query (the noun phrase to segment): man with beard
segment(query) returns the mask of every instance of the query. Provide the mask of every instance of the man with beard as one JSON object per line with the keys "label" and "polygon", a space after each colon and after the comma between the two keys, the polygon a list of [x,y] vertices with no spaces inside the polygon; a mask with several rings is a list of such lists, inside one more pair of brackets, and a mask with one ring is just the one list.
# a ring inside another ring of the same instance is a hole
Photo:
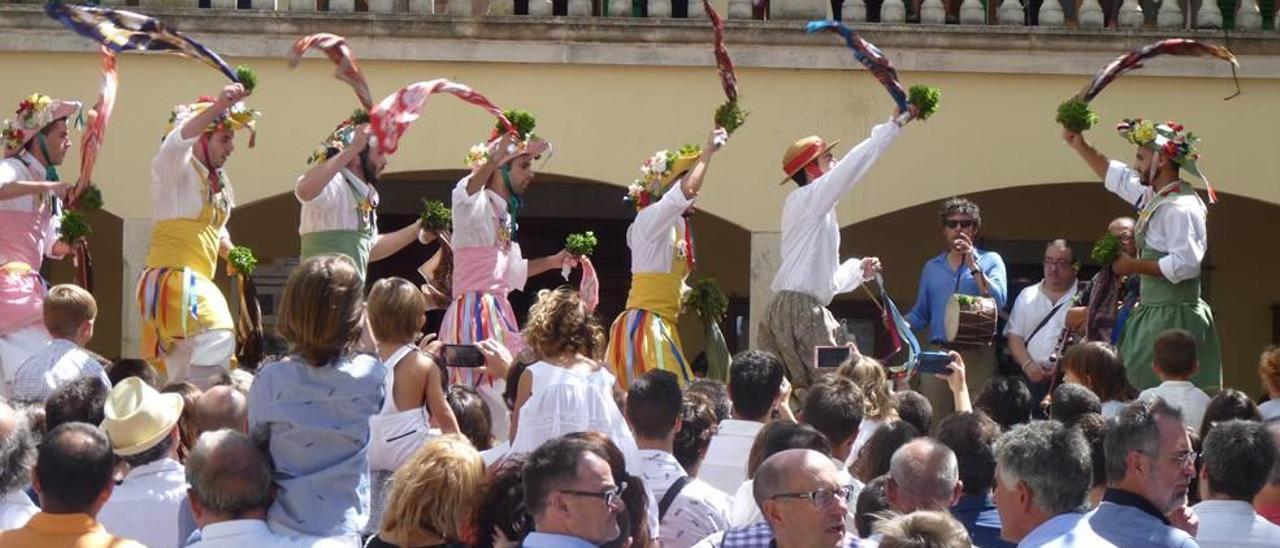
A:
{"label": "man with beard", "polygon": [[689,362],[683,354],[677,328],[682,297],[686,290],[685,280],[696,264],[692,230],[688,220],[713,155],[727,140],[728,134],[722,129],[715,129],[702,148],[687,146],[677,151],[661,150],[642,165],[643,177],[629,187],[626,199],[637,209],[636,218],[628,229],[627,240],[631,253],[632,282],[626,308],[613,323],[606,359],[623,388],[652,369],[662,369],[674,374],[682,386],[694,380]]}
{"label": "man with beard", "polygon": [[1122,136],[1137,147],[1133,168],[1106,158],[1079,133],[1063,129],[1062,138],[1104,182],[1107,189],[1124,199],[1140,212],[1134,231],[1139,256],[1121,254],[1111,266],[1114,273],[1121,276],[1135,274],[1140,275],[1140,304],[1128,319],[1121,335],[1119,348],[1131,383],[1140,390],[1160,384],[1152,368],[1154,339],[1169,328],[1187,329],[1196,337],[1200,370],[1191,380],[1201,388],[1211,391],[1221,387],[1221,362],[1219,341],[1211,308],[1200,297],[1201,263],[1207,251],[1206,207],[1189,183],[1180,179],[1183,170],[1203,180],[1198,167],[1197,138],[1174,121],[1158,124],[1146,120],[1124,120],[1117,127]]}
{"label": "man with beard", "polygon": [[250,94],[240,83],[225,86],[216,98],[201,97],[196,103],[176,106],[171,114],[169,128],[152,163],[152,232],[149,252],[137,286],[139,307],[143,317],[142,356],[155,363],[157,371],[167,372],[169,382],[184,382],[188,377],[200,381],[229,368],[235,348],[234,323],[225,297],[213,281],[218,257],[226,259],[234,246],[226,226],[235,199],[224,165],[235,150],[234,133],[242,128],[253,132],[257,113],[240,102]]}
{"label": "man with beard", "polygon": [[1089,524],[1098,535],[1117,546],[1163,548],[1188,548],[1198,546],[1186,529],[1196,530],[1187,505],[1187,488],[1196,475],[1195,464],[1196,454],[1191,445],[1179,410],[1168,405],[1161,398],[1137,400],[1125,408],[1116,418],[1115,423],[1107,432],[1105,443],[1105,457],[1107,488],[1095,512],[1088,518]]}
{"label": "man with beard", "polygon": [[[368,263],[385,258],[397,252],[415,240],[420,228],[420,220],[388,234],[378,234],[376,209],[379,202],[379,195],[375,187],[387,163],[387,158],[370,139],[367,113],[361,110],[342,122],[317,149],[308,162],[312,167],[298,179],[294,194],[302,204],[300,217],[301,259],[327,253],[345,254],[352,259],[361,278],[365,278]],[[426,235],[434,240],[434,233]]]}
{"label": "man with beard", "polygon": [[20,103],[14,119],[5,121],[3,131],[4,160],[0,162],[0,396],[8,397],[11,384],[20,366],[30,357],[44,348],[50,337],[43,324],[42,311],[45,288],[40,272],[45,257],[60,258],[70,251],[69,245],[59,240],[57,212],[62,207],[60,198],[71,185],[59,182],[55,165],[60,165],[71,146],[67,120],[80,110],[81,104],[72,101],[56,100],[36,92]]}
{"label": "man with beard", "polygon": [[[452,192],[452,245],[454,256],[452,283],[453,296],[440,328],[439,339],[446,344],[478,344],[485,353],[504,352],[496,346],[504,346],[514,355],[524,348],[519,327],[507,296],[511,290],[523,290],[528,278],[575,262],[566,250],[547,257],[526,261],[516,240],[519,216],[524,204],[524,197],[535,177],[534,160],[550,149],[550,143],[535,136],[533,116],[521,111],[508,111],[505,116],[523,121],[520,131],[508,131],[472,148],[466,160],[473,171],[458,182]],[[491,412],[494,433],[503,441],[508,437],[510,418],[504,399],[505,375],[491,375],[482,368],[452,368],[451,382],[475,386]]]}

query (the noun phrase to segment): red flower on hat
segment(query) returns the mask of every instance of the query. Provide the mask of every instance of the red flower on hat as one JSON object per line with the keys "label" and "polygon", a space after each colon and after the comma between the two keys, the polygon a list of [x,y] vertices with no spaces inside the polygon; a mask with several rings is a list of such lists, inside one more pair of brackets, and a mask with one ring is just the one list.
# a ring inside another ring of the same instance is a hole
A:
{"label": "red flower on hat", "polygon": [[1174,132],[1182,132],[1185,127],[1171,120],[1166,122],[1166,125],[1170,127]]}

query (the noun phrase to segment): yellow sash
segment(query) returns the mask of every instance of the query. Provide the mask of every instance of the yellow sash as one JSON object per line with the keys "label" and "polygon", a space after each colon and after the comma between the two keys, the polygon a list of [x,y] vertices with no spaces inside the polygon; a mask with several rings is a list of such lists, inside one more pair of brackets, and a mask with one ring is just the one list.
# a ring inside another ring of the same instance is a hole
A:
{"label": "yellow sash", "polygon": [[[678,245],[673,244],[672,271],[667,273],[633,273],[632,282],[626,305],[626,309],[641,309],[650,311],[670,321],[675,324],[680,312],[683,295],[688,289],[684,282],[689,273],[685,257],[681,256],[681,251]],[[674,241],[680,242],[678,232]]]}

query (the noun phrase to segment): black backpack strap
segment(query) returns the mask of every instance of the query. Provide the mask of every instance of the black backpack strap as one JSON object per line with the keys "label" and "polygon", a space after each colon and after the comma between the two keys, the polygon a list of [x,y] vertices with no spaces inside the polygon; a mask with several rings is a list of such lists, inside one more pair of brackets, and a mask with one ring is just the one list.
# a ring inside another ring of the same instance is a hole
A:
{"label": "black backpack strap", "polygon": [[676,498],[686,485],[691,482],[691,478],[687,475],[679,478],[673,482],[659,503],[658,511],[659,517],[659,524],[663,520],[668,510]]}

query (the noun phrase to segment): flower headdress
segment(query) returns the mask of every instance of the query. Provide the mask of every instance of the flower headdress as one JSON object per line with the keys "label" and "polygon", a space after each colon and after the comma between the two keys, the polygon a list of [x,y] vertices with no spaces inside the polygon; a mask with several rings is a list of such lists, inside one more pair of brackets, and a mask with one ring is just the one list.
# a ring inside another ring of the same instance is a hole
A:
{"label": "flower headdress", "polygon": [[628,186],[628,190],[624,200],[632,204],[637,210],[642,209],[659,200],[674,180],[689,170],[701,155],[701,146],[686,144],[676,151],[660,150],[644,161],[641,167],[641,177]]}
{"label": "flower headdress", "polygon": [[[242,102],[237,102],[213,121],[203,132],[208,133],[224,129],[235,131],[245,129],[250,132],[249,147],[254,147],[256,139],[256,118],[260,116],[260,112],[249,108]],[[194,103],[176,105],[171,112],[166,130],[166,134],[192,117],[196,116],[214,104],[214,99],[203,95]]]}
{"label": "flower headdress", "polygon": [[[532,114],[524,110],[509,110],[504,112],[504,116],[509,120],[514,128],[519,139],[514,145],[517,154],[513,155],[512,159],[521,155],[528,154],[538,157],[551,148],[550,143],[540,138],[534,134],[536,119]],[[465,166],[472,169],[482,166],[487,163],[492,156],[496,142],[505,134],[506,128],[500,120],[492,131],[489,139],[470,148],[465,158]]]}
{"label": "flower headdress", "polygon": [[362,109],[356,109],[351,116],[341,122],[331,133],[313,152],[306,162],[310,164],[316,164],[324,161],[338,154],[353,142],[356,128],[360,125],[368,123],[370,119],[368,112]]}
{"label": "flower headdress", "polygon": [[1182,169],[1205,182],[1208,189],[1211,202],[1216,202],[1216,194],[1208,179],[1201,171],[1198,165],[1200,156],[1197,146],[1199,139],[1195,134],[1186,131],[1182,125],[1172,120],[1158,124],[1150,120],[1140,119],[1125,119],[1117,125],[1117,131],[1132,144],[1152,150],[1169,158]]}
{"label": "flower headdress", "polygon": [[33,93],[20,103],[15,112],[15,118],[4,121],[4,127],[0,134],[3,138],[6,157],[14,155],[20,150],[44,128],[58,119],[66,118],[78,127],[84,125],[80,113],[82,104],[72,101],[55,100],[41,93]]}

